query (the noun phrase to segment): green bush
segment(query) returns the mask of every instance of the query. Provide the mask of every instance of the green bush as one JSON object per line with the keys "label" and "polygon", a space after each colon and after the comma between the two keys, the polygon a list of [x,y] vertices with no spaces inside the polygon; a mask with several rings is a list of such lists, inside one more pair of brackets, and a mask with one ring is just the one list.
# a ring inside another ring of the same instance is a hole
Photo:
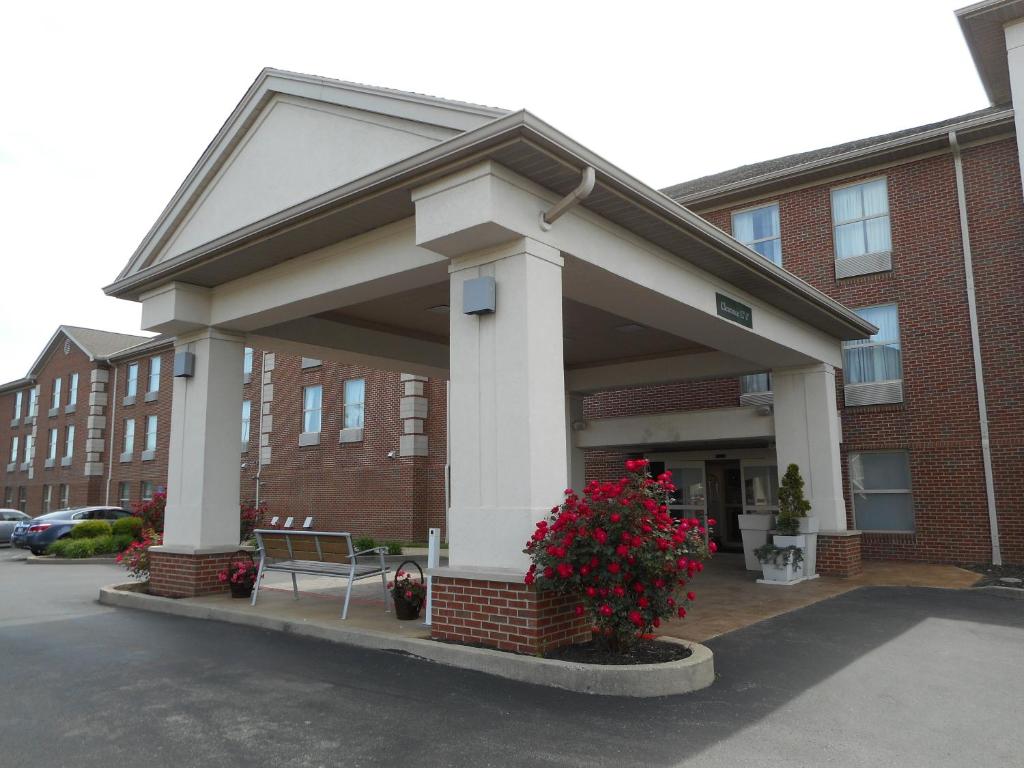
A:
{"label": "green bush", "polygon": [[361,537],[354,540],[353,545],[356,552],[371,549],[377,546],[375,540],[371,537]]}
{"label": "green bush", "polygon": [[62,540],[66,545],[62,548],[63,557],[76,559],[92,557],[95,553],[97,539],[93,538],[70,538]]}
{"label": "green bush", "polygon": [[66,557],[65,550],[74,540],[68,537],[65,537],[50,544],[47,549],[47,554],[53,555],[57,557]]}
{"label": "green bush", "polygon": [[102,520],[88,520],[74,526],[71,530],[70,534],[72,539],[87,539],[111,535],[112,531],[110,524]]}
{"label": "green bush", "polygon": [[141,518],[132,516],[133,517],[126,517],[115,520],[111,527],[111,531],[114,537],[125,534],[129,535],[134,539],[138,539],[141,535],[142,527],[143,523]]}
{"label": "green bush", "polygon": [[391,541],[385,543],[389,555],[399,555],[403,554],[403,546],[401,542]]}
{"label": "green bush", "polygon": [[131,543],[136,540],[136,537],[130,533],[115,533],[112,538],[114,545],[114,551],[119,552],[126,550]]}

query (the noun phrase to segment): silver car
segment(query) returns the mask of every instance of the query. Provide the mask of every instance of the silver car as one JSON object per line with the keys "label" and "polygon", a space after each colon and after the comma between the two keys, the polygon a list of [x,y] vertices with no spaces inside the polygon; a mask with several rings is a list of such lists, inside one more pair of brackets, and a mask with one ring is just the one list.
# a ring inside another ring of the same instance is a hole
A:
{"label": "silver car", "polygon": [[31,519],[30,516],[18,510],[6,508],[0,508],[0,544],[5,544],[10,543],[12,533],[16,524]]}

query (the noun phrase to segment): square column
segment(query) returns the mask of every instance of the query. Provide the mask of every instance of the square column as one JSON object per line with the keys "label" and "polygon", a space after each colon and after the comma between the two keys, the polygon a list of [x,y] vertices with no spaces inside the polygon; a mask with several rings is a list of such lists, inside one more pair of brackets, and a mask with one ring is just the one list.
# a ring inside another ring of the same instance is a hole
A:
{"label": "square column", "polygon": [[169,453],[167,503],[163,546],[152,549],[151,590],[165,595],[180,596],[223,590],[211,573],[239,549],[239,442],[241,425],[243,338],[213,329],[205,329],[176,339],[175,353],[191,353],[194,357],[194,375],[174,378]]}
{"label": "square column", "polygon": [[777,461],[780,479],[790,462],[797,464],[805,483],[805,495],[812,505],[812,515],[817,518],[822,531],[843,531],[847,529],[840,454],[841,433],[836,398],[835,369],[830,365],[822,363],[812,366],[772,370]]}
{"label": "square column", "polygon": [[[450,349],[451,359],[450,426],[452,466],[450,528],[450,565],[527,570],[528,560],[521,550],[538,520],[559,503],[567,483],[566,418],[563,351],[562,300],[562,256],[558,250],[525,237],[494,249],[453,258],[450,268]],[[463,287],[467,280],[492,276],[496,286],[496,308],[493,313],[476,315],[463,314]]]}

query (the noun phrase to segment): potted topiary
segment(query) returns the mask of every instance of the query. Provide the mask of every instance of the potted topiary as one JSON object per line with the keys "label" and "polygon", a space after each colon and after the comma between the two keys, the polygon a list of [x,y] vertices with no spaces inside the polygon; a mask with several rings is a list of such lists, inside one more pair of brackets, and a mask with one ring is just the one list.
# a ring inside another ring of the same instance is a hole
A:
{"label": "potted topiary", "polygon": [[[391,591],[395,606],[397,620],[412,620],[417,619],[426,597],[426,588],[425,581],[421,567],[414,561],[408,560],[400,564],[396,572],[394,582],[389,582],[388,587]],[[413,581],[410,573],[404,570],[405,566],[411,564],[419,570],[419,582]]]}
{"label": "potted topiary", "polygon": [[813,536],[815,548],[818,528],[817,520],[806,516],[812,507],[803,494],[804,482],[795,463],[788,466],[779,489],[779,511],[772,543],[763,545],[755,550],[755,555],[762,565],[763,583],[792,584],[810,577],[814,572],[814,553],[810,552],[809,538]]}

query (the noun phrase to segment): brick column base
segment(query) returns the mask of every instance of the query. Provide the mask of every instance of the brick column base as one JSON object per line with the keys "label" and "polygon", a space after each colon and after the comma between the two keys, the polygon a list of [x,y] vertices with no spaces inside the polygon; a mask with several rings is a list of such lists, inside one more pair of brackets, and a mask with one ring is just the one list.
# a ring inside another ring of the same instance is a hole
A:
{"label": "brick column base", "polygon": [[433,581],[431,638],[475,645],[481,645],[524,654],[541,654],[564,645],[586,642],[591,638],[590,626],[584,618],[576,617],[573,610],[577,601],[571,597],[539,592],[523,583],[434,576]]}
{"label": "brick column base", "polygon": [[816,567],[818,574],[826,576],[850,577],[861,573],[863,569],[861,550],[861,533],[857,530],[832,533],[819,533],[817,543],[817,558]]}
{"label": "brick column base", "polygon": [[155,547],[150,553],[149,594],[173,598],[192,597],[207,594],[227,592],[229,587],[218,580],[217,574],[226,567],[229,561],[238,557],[238,551],[219,553],[193,555],[160,551]]}

